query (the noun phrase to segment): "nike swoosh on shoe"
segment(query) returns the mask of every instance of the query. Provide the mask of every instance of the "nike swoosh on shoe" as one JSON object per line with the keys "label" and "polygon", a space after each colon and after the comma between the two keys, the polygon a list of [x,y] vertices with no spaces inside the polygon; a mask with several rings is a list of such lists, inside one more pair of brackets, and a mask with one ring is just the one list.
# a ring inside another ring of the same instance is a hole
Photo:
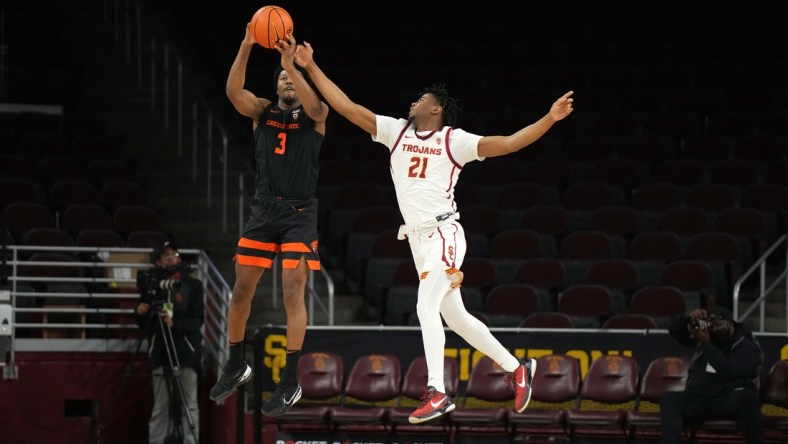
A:
{"label": "nike swoosh on shoe", "polygon": [[252,367],[247,364],[243,375],[240,380],[241,385],[242,384],[248,381],[250,378],[252,374]]}
{"label": "nike swoosh on shoe", "polygon": [[291,406],[300,399],[302,393],[302,389],[299,385],[297,389],[293,394],[293,395],[289,401],[284,399],[284,403],[289,407]]}
{"label": "nike swoosh on shoe", "polygon": [[269,412],[262,412],[265,414],[272,417],[284,415],[289,409],[294,404],[301,398],[302,394],[302,390],[300,385],[291,397],[289,401],[283,398],[282,400],[284,405],[277,409]]}

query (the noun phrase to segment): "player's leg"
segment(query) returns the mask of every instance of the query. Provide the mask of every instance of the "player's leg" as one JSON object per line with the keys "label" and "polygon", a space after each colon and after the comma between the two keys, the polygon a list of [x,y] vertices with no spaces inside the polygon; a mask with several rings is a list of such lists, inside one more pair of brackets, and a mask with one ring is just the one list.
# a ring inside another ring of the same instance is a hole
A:
{"label": "player's leg", "polygon": [[456,239],[457,227],[453,224],[446,224],[427,233],[409,233],[409,240],[417,269],[421,275],[418,291],[416,311],[421,325],[422,340],[428,372],[428,379],[421,405],[409,417],[410,423],[421,423],[435,418],[453,410],[455,405],[446,393],[443,375],[444,371],[444,359],[445,333],[440,312],[441,304],[451,285],[446,269],[456,269],[457,247]]}
{"label": "player's leg", "polygon": [[306,332],[307,322],[307,313],[305,303],[305,288],[309,270],[304,260],[302,260],[296,269],[282,268],[283,305],[286,311],[287,323],[287,346],[288,350],[301,350],[303,345]]}
{"label": "player's leg", "polygon": [[513,384],[515,391],[515,402],[514,407],[516,411],[520,412],[524,411],[531,399],[532,389],[531,385],[536,369],[536,360],[531,358],[517,358],[508,351],[492,334],[487,326],[467,311],[462,302],[462,298],[459,289],[455,289],[442,301],[441,312],[448,326],[472,346],[491,358],[507,372],[507,381]]}
{"label": "player's leg", "polygon": [[246,265],[237,262],[235,267],[236,275],[236,280],[234,284],[232,296],[229,303],[228,312],[228,339],[231,345],[244,342],[247,321],[250,315],[253,300],[256,290],[257,285],[265,269],[262,267]]}
{"label": "player's leg", "polygon": [[283,224],[289,227],[282,235],[282,243],[281,247],[283,302],[287,319],[287,350],[284,368],[280,372],[280,379],[275,390],[262,406],[262,413],[271,416],[278,416],[283,414],[300,399],[301,391],[297,378],[298,363],[305,338],[308,318],[305,303],[305,287],[310,270],[320,270],[318,249],[316,200],[312,199],[302,202],[290,202],[298,210],[283,214]]}
{"label": "player's leg", "polygon": [[439,310],[441,298],[449,289],[449,280],[443,271],[445,267],[439,266],[426,274],[420,282],[418,291],[417,312],[421,326],[422,339],[428,370],[428,380],[421,404],[409,415],[409,422],[415,424],[424,422],[438,417],[453,410],[456,406],[446,392],[443,375],[444,371],[444,357],[445,333]]}
{"label": "player's leg", "polygon": [[235,270],[236,278],[228,308],[227,328],[229,347],[229,357],[222,370],[222,375],[211,390],[209,396],[213,401],[220,401],[230,396],[238,386],[251,380],[253,370],[244,360],[245,351],[244,342],[246,328],[258,282],[266,269],[271,268],[275,255],[279,252],[278,234],[259,218],[254,215],[266,213],[269,204],[256,204],[252,206],[252,216],[246,226],[237,246]]}
{"label": "player's leg", "polygon": [[252,302],[258,281],[263,274],[264,268],[236,263],[236,280],[228,309],[228,327],[229,357],[222,370],[222,375],[211,390],[209,396],[211,400],[218,401],[225,399],[231,395],[239,385],[249,382],[252,376],[252,368],[246,362],[244,358],[244,339],[247,321],[250,314]]}
{"label": "player's leg", "polygon": [[[531,384],[536,368],[536,359],[519,359],[510,353],[492,334],[487,326],[468,312],[463,303],[459,287],[464,276],[454,268],[461,268],[467,248],[463,227],[458,223],[452,224],[456,231],[450,237],[455,239],[455,267],[446,269],[446,273],[441,273],[443,280],[450,288],[448,295],[441,300],[440,312],[449,327],[476,349],[487,355],[500,365],[507,373],[507,380],[511,382],[515,390],[515,411],[523,412],[530,401],[532,391]],[[444,254],[448,254],[452,251],[445,251]]]}

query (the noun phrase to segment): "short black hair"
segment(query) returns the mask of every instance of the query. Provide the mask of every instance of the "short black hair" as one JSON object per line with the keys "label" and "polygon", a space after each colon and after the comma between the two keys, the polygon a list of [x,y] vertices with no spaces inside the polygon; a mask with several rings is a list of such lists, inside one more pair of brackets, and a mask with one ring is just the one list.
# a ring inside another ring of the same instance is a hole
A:
{"label": "short black hair", "polygon": [[454,127],[456,124],[458,116],[460,110],[457,99],[449,95],[446,85],[443,83],[435,83],[421,91],[419,98],[425,94],[430,94],[435,97],[438,104],[443,108],[442,115],[442,122],[444,126],[449,126]]}
{"label": "short black hair", "polygon": [[[304,77],[309,85],[313,90],[317,90],[307,72],[300,66],[296,66],[296,69],[301,72]],[[275,91],[277,91],[278,79],[281,73],[285,69],[280,65],[278,65],[274,72],[273,76]]]}
{"label": "short black hair", "polygon": [[280,65],[278,65],[275,69],[273,75],[274,84],[275,88],[276,89],[278,85],[278,79],[281,73],[285,69]]}

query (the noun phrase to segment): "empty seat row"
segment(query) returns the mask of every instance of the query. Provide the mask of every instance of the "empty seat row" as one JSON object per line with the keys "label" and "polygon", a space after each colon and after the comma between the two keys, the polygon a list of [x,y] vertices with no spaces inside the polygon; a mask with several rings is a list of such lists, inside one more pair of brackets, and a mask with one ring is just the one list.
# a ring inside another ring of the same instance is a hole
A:
{"label": "empty seat row", "polygon": [[[488,258],[467,258],[462,267],[466,276],[461,289],[468,310],[488,312],[491,295],[509,303],[498,309],[502,314],[507,313],[517,315],[507,317],[507,326],[513,326],[531,311],[550,311],[559,306],[559,300],[571,288],[579,294],[601,287],[597,292],[608,301],[606,315],[629,310],[634,294],[664,288],[666,299],[681,299],[687,309],[707,306],[714,304],[730,305],[732,298],[732,274],[736,272],[732,264],[700,260],[680,259],[664,262],[636,261],[624,258],[582,261],[564,260],[554,258],[534,257],[529,259],[496,261]],[[368,306],[377,307],[382,324],[408,324],[408,316],[415,311],[417,288],[419,279],[411,258],[373,258],[368,262],[362,294]],[[740,288],[740,297],[749,297],[750,288],[746,286]],[[530,298],[532,303],[524,302]]]}
{"label": "empty seat row", "polygon": [[[415,425],[409,423],[407,417],[419,405],[427,378],[425,356],[416,357],[402,374],[402,364],[396,355],[372,354],[359,357],[346,372],[342,356],[332,352],[305,353],[299,361],[298,377],[302,390],[302,399],[283,416],[265,419],[296,440],[299,436],[382,435],[399,437],[452,434],[457,439],[463,436],[480,439],[495,437],[500,443],[518,440],[623,439],[660,438],[659,401],[665,391],[682,390],[687,378],[690,360],[689,356],[658,356],[642,370],[634,358],[623,355],[603,355],[593,360],[583,377],[578,359],[568,355],[556,354],[538,357],[531,402],[524,413],[513,411],[514,388],[506,380],[504,370],[488,357],[483,356],[473,365],[464,388],[460,387],[456,359],[444,358],[444,377],[447,394],[453,398],[456,409],[434,420]],[[788,361],[782,360],[774,364],[760,385],[765,436],[770,442],[784,442],[788,437],[788,398],[783,387],[788,376]],[[717,431],[742,439],[735,421],[712,420],[684,428],[685,437],[702,442],[714,438]]]}
{"label": "empty seat row", "polygon": [[69,158],[85,164],[98,159],[109,159],[122,160],[122,149],[115,140],[104,134],[74,134],[72,138],[60,133],[58,127],[50,128],[43,127],[29,130],[7,142],[0,144],[0,155],[15,156],[20,156],[28,158],[34,162],[38,162],[48,158]]}
{"label": "empty seat row", "polygon": [[[681,206],[697,206],[710,211],[718,211],[732,207],[751,207],[768,211],[785,209],[785,204],[780,204],[788,192],[788,185],[782,183],[785,175],[781,173],[775,176],[776,181],[772,183],[757,183],[750,181],[734,184],[716,181],[691,183],[699,178],[687,170],[681,171],[682,166],[676,162],[678,174],[686,174],[687,179],[680,179],[675,182],[661,181],[633,182],[633,187],[628,189],[600,180],[581,181],[562,189],[559,183],[563,179],[539,181],[539,177],[519,175],[511,180],[498,184],[480,185],[469,182],[460,182],[455,189],[455,198],[462,213],[470,205],[486,205],[497,206],[500,210],[517,209],[524,210],[534,206],[547,205],[563,206],[568,210],[582,210],[615,205],[630,206],[637,210],[661,210]],[[368,206],[381,205],[396,205],[392,187],[373,183],[349,182],[341,186],[322,191],[327,205],[326,211],[360,210]],[[739,177],[733,168],[730,177]],[[621,180],[625,175],[615,179]]]}
{"label": "empty seat row", "polygon": [[[784,136],[761,134],[752,134],[739,137],[727,137],[717,134],[698,133],[689,136],[681,144],[669,137],[652,134],[641,134],[618,136],[597,131],[577,133],[565,141],[549,133],[525,149],[505,157],[510,161],[516,160],[522,163],[530,163],[542,159],[558,159],[574,163],[601,162],[605,160],[633,161],[652,170],[666,160],[682,157],[706,162],[726,159],[752,162],[764,172],[769,163],[786,161],[786,142]],[[368,137],[347,136],[331,142],[340,145],[321,151],[321,165],[320,184],[328,186],[358,181],[386,184],[390,175],[387,168],[388,158],[384,150],[374,148],[374,144]],[[485,162],[481,163],[480,170],[489,164]],[[472,170],[474,164],[466,165]]]}
{"label": "empty seat row", "polygon": [[47,187],[61,180],[83,181],[99,188],[109,182],[135,182],[135,173],[129,164],[119,159],[113,159],[101,158],[93,159],[86,163],[71,157],[47,157],[37,161],[22,155],[0,155],[0,173],[3,177],[30,180],[35,180]]}
{"label": "empty seat row", "polygon": [[[170,239],[169,235],[163,231],[156,230],[142,229],[131,231],[125,239],[115,229],[99,228],[87,228],[82,230],[74,237],[63,229],[51,227],[41,227],[27,230],[18,245],[46,247],[97,247],[108,248],[117,247],[148,248],[162,243]],[[15,245],[14,239],[9,237],[6,245]]]}
{"label": "empty seat row", "polygon": [[[609,319],[622,315],[637,315],[637,324],[644,328],[665,328],[672,317],[708,304],[708,291],[713,295],[713,288],[705,288],[700,291],[683,290],[676,287],[665,285],[644,286],[631,290],[623,291],[597,284],[578,284],[565,287],[555,293],[523,283],[499,284],[487,291],[478,288],[460,289],[466,308],[488,326],[501,327],[600,328],[612,328],[608,323]],[[419,325],[416,310],[418,288],[414,285],[404,285],[388,288],[380,305],[381,323],[388,325]],[[624,318],[618,318],[617,322],[623,322]]]}
{"label": "empty seat row", "polygon": [[8,178],[0,181],[0,208],[5,208],[14,203],[39,203],[45,205],[52,211],[62,212],[65,208],[73,204],[92,204],[101,205],[112,211],[122,205],[147,205],[149,200],[147,193],[143,187],[124,174],[107,175],[107,181],[98,188],[86,180],[73,180],[69,179],[59,180],[51,184],[45,192],[43,183],[19,179]]}
{"label": "empty seat row", "polygon": [[458,185],[455,191],[455,197],[461,211],[467,212],[468,207],[483,205],[494,206],[503,212],[504,222],[518,222],[507,212],[522,212],[533,207],[548,206],[561,206],[567,211],[592,211],[604,207],[629,207],[635,211],[660,211],[680,207],[696,207],[715,214],[727,209],[749,207],[761,210],[770,211],[783,208],[775,204],[785,197],[786,186],[779,184],[760,184],[756,186],[741,188],[723,183],[706,183],[685,187],[666,182],[650,182],[641,184],[628,192],[616,186],[597,181],[575,183],[562,192],[555,187],[542,185],[534,182],[514,182],[500,186],[481,186],[465,183]]}
{"label": "empty seat row", "polygon": [[644,161],[616,158],[602,158],[583,161],[560,158],[546,158],[524,163],[492,159],[481,163],[468,165],[464,171],[463,181],[482,186],[503,186],[513,182],[526,180],[557,188],[563,192],[571,185],[582,182],[600,182],[617,188],[621,192],[627,192],[644,183],[653,182],[667,182],[683,187],[690,187],[705,183],[719,183],[743,189],[753,183],[771,183],[786,184],[783,175],[788,168],[788,160],[783,159],[766,164],[758,164],[750,160],[738,159],[722,159],[708,161],[682,156],[665,159],[652,167]]}
{"label": "empty seat row", "polygon": [[[597,190],[604,190],[606,185],[598,183],[578,185],[575,192],[567,193],[563,202],[555,202],[544,198],[547,194],[540,185],[531,183],[518,183],[502,189],[498,204],[471,203],[460,207],[461,222],[468,236],[480,233],[491,239],[494,234],[504,229],[525,228],[544,234],[561,236],[575,230],[600,230],[611,234],[629,238],[641,231],[654,230],[672,231],[682,236],[708,231],[728,232],[736,236],[758,237],[768,243],[786,229],[781,213],[788,208],[788,186],[755,184],[742,191],[741,199],[736,200],[733,188],[720,184],[705,184],[692,189],[685,199],[681,187],[666,183],[645,184],[636,189],[629,202],[616,202],[612,192],[593,194]],[[395,204],[383,202],[372,186],[357,184],[343,188],[334,207],[326,211],[321,225],[326,245],[333,250],[341,262],[346,261],[345,253],[356,246],[350,245],[371,233],[397,229],[401,222],[401,217]],[[458,188],[458,199],[469,196],[469,188]]]}
{"label": "empty seat row", "polygon": [[[727,264],[737,269],[750,264],[742,253],[742,241],[731,233],[713,232],[703,232],[683,239],[674,233],[665,231],[649,231],[640,233],[628,242],[600,231],[581,231],[569,234],[557,248],[555,239],[548,235],[540,235],[531,230],[505,230],[490,243],[489,253],[484,255],[469,254],[462,266],[467,279],[483,279],[478,274],[488,275],[498,282],[513,282],[516,269],[525,261],[540,258],[560,261],[568,282],[579,282],[577,270],[584,273],[592,262],[621,259],[660,268],[673,261],[682,260],[702,261],[711,264]],[[392,276],[397,267],[409,257],[408,244],[403,241],[397,241],[392,232],[384,232],[377,237],[370,254],[359,257],[362,283],[371,281],[377,284],[384,284],[386,280],[375,270],[370,270],[370,264],[391,272],[386,276]]]}
{"label": "empty seat row", "polygon": [[[725,246],[728,242],[744,264],[750,263],[776,238],[780,228],[776,214],[751,208],[729,208],[716,213],[697,207],[674,207],[661,211],[639,211],[627,206],[606,206],[587,211],[570,211],[558,205],[539,205],[520,211],[502,211],[492,205],[473,205],[460,212],[468,243],[468,255],[498,258],[524,258],[536,256],[557,257],[568,259],[587,259],[630,256],[637,259],[654,259],[654,254],[646,257],[648,246],[656,243],[652,238],[656,237],[667,242],[658,246],[664,260],[671,260],[696,251],[689,246],[695,236],[699,239],[709,236],[720,238]],[[351,214],[339,212],[333,214],[325,243],[332,249],[351,280],[358,280],[363,273],[364,261],[371,257],[409,255],[406,242],[396,242],[395,233],[401,222],[398,208],[388,205],[373,205],[359,210]],[[734,249],[733,240],[738,244]],[[519,220],[514,222],[506,218]]]}
{"label": "empty seat row", "polygon": [[[689,159],[672,159],[663,164],[664,168],[659,175],[640,177],[638,164],[623,160],[613,160],[597,165],[602,168],[600,174],[575,179],[569,162],[562,159],[546,159],[533,164],[533,174],[524,174],[516,164],[504,163],[502,168],[478,168],[478,174],[490,177],[480,183],[472,181],[461,181],[455,190],[457,202],[464,206],[472,204],[498,204],[505,208],[526,208],[530,205],[563,204],[572,208],[573,193],[582,191],[582,187],[593,187],[588,193],[593,193],[595,205],[627,204],[639,209],[652,208],[656,205],[662,208],[684,204],[691,194],[703,192],[705,185],[713,185],[726,197],[730,193],[730,205],[751,206],[750,202],[758,203],[765,196],[784,193],[787,161],[771,163],[764,174],[751,168],[752,164],[745,161],[722,161],[712,175],[705,174],[703,165]],[[346,182],[322,191],[330,208],[357,209],[384,201],[393,203],[393,190],[390,185],[390,178],[384,175],[376,175],[384,178],[382,183],[359,181]],[[528,201],[518,204],[517,199],[527,192],[535,193]],[[663,201],[645,200],[658,191],[664,196]],[[606,170],[607,165],[616,170]]]}
{"label": "empty seat row", "polygon": [[42,245],[42,236],[50,236],[53,240],[57,237],[65,239],[63,235],[55,233],[60,230],[76,242],[84,230],[111,230],[116,232],[123,240],[128,242],[131,234],[136,231],[153,231],[165,233],[164,225],[158,212],[148,205],[120,205],[111,213],[105,207],[95,204],[71,204],[58,217],[41,203],[13,203],[8,206],[3,214],[3,222],[9,231],[10,237],[18,243],[28,244],[31,230],[40,229],[32,236],[39,236],[34,244]]}

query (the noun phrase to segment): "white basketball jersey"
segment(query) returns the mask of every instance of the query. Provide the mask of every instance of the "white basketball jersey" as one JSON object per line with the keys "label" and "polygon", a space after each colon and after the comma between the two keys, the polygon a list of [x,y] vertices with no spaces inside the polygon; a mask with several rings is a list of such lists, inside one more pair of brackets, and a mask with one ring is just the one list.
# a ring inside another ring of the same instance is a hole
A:
{"label": "white basketball jersey", "polygon": [[478,156],[477,145],[482,136],[451,127],[443,127],[440,131],[416,133],[415,127],[406,120],[376,115],[377,133],[372,139],[388,147],[390,151],[390,169],[399,205],[405,224],[412,226],[435,220],[436,216],[457,211],[454,195],[454,189],[463,166],[470,161],[483,159]]}

